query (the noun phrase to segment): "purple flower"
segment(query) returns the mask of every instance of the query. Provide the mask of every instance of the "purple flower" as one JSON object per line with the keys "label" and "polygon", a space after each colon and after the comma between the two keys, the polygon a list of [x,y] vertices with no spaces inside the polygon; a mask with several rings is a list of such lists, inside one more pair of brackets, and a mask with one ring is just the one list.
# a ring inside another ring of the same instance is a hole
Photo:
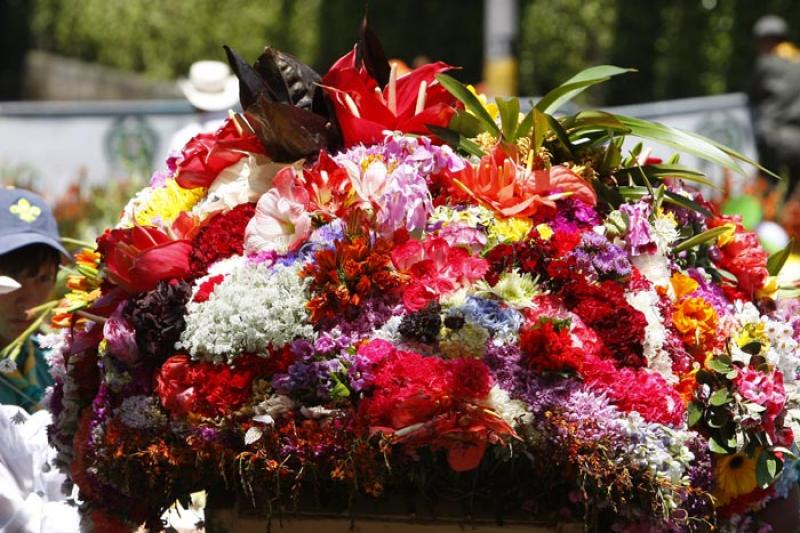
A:
{"label": "purple flower", "polygon": [[136,340],[136,332],[134,326],[126,317],[125,310],[128,305],[128,301],[123,301],[115,310],[107,320],[103,327],[103,335],[107,343],[109,353],[117,359],[129,365],[134,364],[139,358],[139,352]]}
{"label": "purple flower", "polygon": [[618,210],[627,216],[628,222],[627,245],[632,255],[650,254],[657,250],[656,244],[650,232],[650,227],[649,218],[652,212],[651,205],[643,200],[634,204],[623,204]]}
{"label": "purple flower", "polygon": [[590,279],[616,279],[628,277],[631,272],[631,265],[624,250],[609,242],[607,238],[592,231],[588,231],[582,234],[581,242],[572,253],[580,270]]}

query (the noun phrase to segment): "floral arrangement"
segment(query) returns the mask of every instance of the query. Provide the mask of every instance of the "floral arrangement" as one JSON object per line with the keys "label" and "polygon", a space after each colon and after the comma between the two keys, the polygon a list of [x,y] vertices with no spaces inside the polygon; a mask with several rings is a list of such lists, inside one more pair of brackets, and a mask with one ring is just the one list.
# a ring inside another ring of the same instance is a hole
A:
{"label": "floral arrangement", "polygon": [[359,43],[322,77],[292,57],[270,48],[251,66],[228,48],[229,59],[240,80],[243,114],[233,114],[217,132],[196,136],[128,203],[118,224],[79,254],[70,293],[54,314],[58,332],[45,338],[57,382],[49,402],[55,419],[50,434],[62,467],[79,488],[85,515],[100,530],[147,524],[157,529],[162,510],[193,491],[224,486],[270,509],[288,508],[308,494],[345,506],[356,497],[380,499],[406,493],[460,501],[468,515],[488,508],[492,516],[570,518],[621,531],[745,530],[758,527],[752,513],[787,494],[793,485],[798,413],[799,327],[795,301],[776,299],[775,277],[787,253],[769,257],[735,217],[721,216],[691,185],[706,180],[699,172],[646,156],[640,146],[623,153],[625,135],[655,140],[737,170],[744,157],[698,136],[626,117],[591,110],[556,118],[557,108],[583,90],[626,70],[605,65],[584,71],[550,93],[523,115],[517,98],[487,100],[445,73],[453,67],[435,62],[398,78],[366,26]]}

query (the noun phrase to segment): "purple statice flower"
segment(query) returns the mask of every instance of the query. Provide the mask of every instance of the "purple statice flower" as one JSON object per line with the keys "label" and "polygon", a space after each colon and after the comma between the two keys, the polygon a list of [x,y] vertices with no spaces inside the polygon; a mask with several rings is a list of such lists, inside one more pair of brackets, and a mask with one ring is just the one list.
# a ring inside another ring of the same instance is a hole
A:
{"label": "purple statice flower", "polygon": [[651,233],[651,228],[649,220],[652,213],[652,206],[647,202],[643,200],[632,204],[627,203],[620,206],[619,211],[625,215],[627,219],[627,233],[626,238],[627,248],[633,256],[657,252],[657,245]]}
{"label": "purple statice flower", "polygon": [[304,339],[298,339],[292,343],[292,350],[295,356],[295,360],[287,369],[286,373],[278,373],[273,376],[272,385],[280,393],[303,399],[310,402],[326,402],[349,394],[343,380],[346,380],[346,363],[349,363],[349,356],[341,356],[340,352],[349,347],[351,342],[348,336],[335,337],[324,333],[314,344]]}
{"label": "purple statice flower", "polygon": [[628,277],[631,272],[631,265],[627,255],[624,250],[612,243],[605,236],[589,231],[582,234],[580,243],[571,254],[576,260],[577,267],[590,279],[594,280],[601,279],[618,279]]}

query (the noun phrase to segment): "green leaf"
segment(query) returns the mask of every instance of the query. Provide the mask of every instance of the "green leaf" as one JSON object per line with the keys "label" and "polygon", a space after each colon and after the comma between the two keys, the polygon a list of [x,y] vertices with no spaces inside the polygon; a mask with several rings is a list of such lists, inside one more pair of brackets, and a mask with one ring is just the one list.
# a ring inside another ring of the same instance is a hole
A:
{"label": "green leaf", "polygon": [[688,409],[688,426],[691,427],[695,426],[702,418],[702,407],[696,402],[690,402]]}
{"label": "green leaf", "polygon": [[485,154],[479,145],[455,131],[438,126],[430,125],[425,126],[434,134],[448,144],[469,154],[479,157],[483,157]]}
{"label": "green leaf", "polygon": [[611,77],[625,73],[635,71],[635,69],[628,69],[610,65],[601,65],[588,68],[578,73],[561,85],[555,88],[549,92],[537,103],[535,107],[544,113],[552,113],[556,111],[565,103],[571,100],[576,96],[588,88],[596,84],[606,81]]}
{"label": "green leaf", "polygon": [[702,206],[693,200],[668,190],[665,193],[666,201],[685,208],[693,210],[702,214],[710,218],[713,214],[706,208]]}
{"label": "green leaf", "polygon": [[471,112],[485,124],[487,130],[496,136],[500,136],[500,130],[492,118],[476,96],[467,89],[466,86],[455,79],[445,74],[437,74],[436,78],[442,86],[456,98],[464,104],[465,108]]}
{"label": "green leaf", "polygon": [[678,253],[696,247],[714,240],[721,235],[729,230],[729,228],[725,226],[721,226],[704,231],[686,240],[673,248],[673,252],[677,254]]}
{"label": "green leaf", "polygon": [[636,175],[638,171],[644,172],[651,181],[669,177],[681,178],[715,188],[719,188],[716,184],[710,180],[701,172],[685,167],[677,165],[666,165],[660,164],[658,165],[646,165],[638,167],[630,167],[621,169],[617,172],[617,176]]}
{"label": "green leaf", "polygon": [[710,405],[715,406],[721,406],[727,404],[732,398],[729,393],[727,389],[719,389],[712,394],[709,400]]}
{"label": "green leaf", "polygon": [[742,167],[725,151],[718,147],[717,143],[698,135],[655,122],[651,122],[622,115],[615,115],[618,120],[631,130],[631,135],[645,139],[649,139],[718,164],[743,175]]}
{"label": "green leaf", "polygon": [[520,122],[518,126],[517,130],[515,134],[516,138],[524,137],[528,135],[533,127],[534,119],[534,109],[531,109]]}
{"label": "green leaf", "polygon": [[475,137],[481,133],[486,131],[486,127],[483,121],[482,121],[474,115],[465,111],[460,111],[453,116],[448,126],[448,128],[458,132],[468,138]]}
{"label": "green leaf", "polygon": [[708,441],[709,445],[709,450],[713,453],[726,455],[729,453],[726,447],[722,446],[717,440],[715,436],[711,436]]}
{"label": "green leaf", "polygon": [[720,360],[716,358],[707,361],[706,364],[707,367],[719,373],[725,374],[731,370],[731,365]]}
{"label": "green leaf", "polygon": [[503,98],[497,97],[495,102],[499,110],[501,122],[501,129],[504,139],[508,141],[514,141],[519,121],[519,112],[520,106],[519,99],[514,97],[508,98]]}
{"label": "green leaf", "polygon": [[778,275],[791,254],[791,251],[794,245],[794,239],[792,238],[786,246],[781,250],[769,256],[767,263],[767,268],[769,275],[774,276]]}
{"label": "green leaf", "polygon": [[563,124],[565,129],[572,139],[588,132],[599,131],[608,132],[609,130],[616,134],[626,134],[631,131],[612,114],[608,112],[593,110],[584,111],[566,118]]}
{"label": "green leaf", "polygon": [[550,123],[547,115],[534,108],[531,111],[533,122],[533,148],[536,150],[541,147],[550,129]]}
{"label": "green leaf", "polygon": [[760,488],[765,488],[771,484],[781,470],[783,465],[781,461],[771,452],[766,450],[762,450],[757,460],[756,469],[756,480]]}
{"label": "green leaf", "polygon": [[733,149],[715,140],[700,136],[697,134],[692,132],[688,132],[689,134],[700,138],[713,144],[722,151],[734,159],[742,161],[766,173],[779,180],[783,179],[781,176],[763,166],[756,161]]}
{"label": "green leaf", "polygon": [[574,160],[574,147],[571,143],[568,136],[558,120],[550,114],[543,113],[551,130],[555,133],[557,139],[570,158]]}

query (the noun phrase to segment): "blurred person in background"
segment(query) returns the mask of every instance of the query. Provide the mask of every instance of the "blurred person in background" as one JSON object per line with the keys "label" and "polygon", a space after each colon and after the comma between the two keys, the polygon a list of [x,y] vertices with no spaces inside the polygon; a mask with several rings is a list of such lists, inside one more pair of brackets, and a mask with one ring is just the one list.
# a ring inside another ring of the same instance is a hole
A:
{"label": "blurred person in background", "polygon": [[196,113],[194,120],[175,133],[170,142],[170,152],[181,150],[188,141],[199,133],[212,132],[221,126],[227,116],[227,111],[239,104],[239,90],[238,79],[231,72],[227,64],[219,61],[204,60],[193,63],[190,68],[188,79],[179,80],[178,85],[185,96],[195,109]]}
{"label": "blurred person in background", "polygon": [[56,221],[50,209],[41,197],[31,192],[13,188],[2,188],[0,192],[0,347],[5,347],[27,332],[28,337],[23,339],[22,349],[15,361],[8,358],[0,358],[0,404],[20,406],[31,413],[41,409],[40,402],[46,389],[53,382],[42,350],[39,346],[36,337],[38,332],[28,332],[32,322],[26,311],[47,301],[53,293],[59,265],[63,256],[70,257],[61,244]]}
{"label": "blurred person in background", "polygon": [[758,57],[756,61],[749,96],[753,117],[754,130],[761,164],[770,170],[789,178],[787,194],[791,195],[800,176],[800,50],[788,39],[789,29],[785,20],[775,15],[767,15],[760,18],[753,27],[753,34],[758,46]]}

